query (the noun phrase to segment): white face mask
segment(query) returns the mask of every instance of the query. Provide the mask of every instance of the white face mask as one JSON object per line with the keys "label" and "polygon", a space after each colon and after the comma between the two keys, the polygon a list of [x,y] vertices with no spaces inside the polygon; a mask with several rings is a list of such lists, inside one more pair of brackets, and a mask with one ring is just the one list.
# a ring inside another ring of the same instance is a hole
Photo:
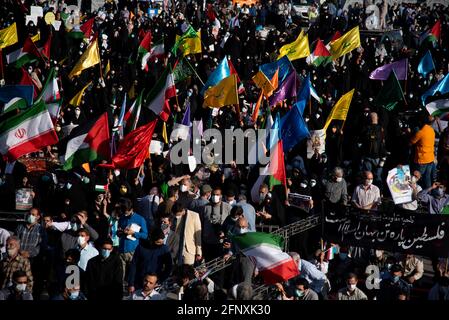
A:
{"label": "white face mask", "polygon": [[340,182],[344,179],[341,177],[337,177],[336,180],[338,182]]}
{"label": "white face mask", "polygon": [[354,291],[356,288],[356,284],[348,284],[348,286],[347,286],[350,291]]}
{"label": "white face mask", "polygon": [[373,181],[373,179],[366,179],[365,182],[367,186],[368,186],[372,185]]}
{"label": "white face mask", "polygon": [[77,240],[78,245],[82,246],[83,245],[86,243],[86,238],[82,236],[79,236]]}
{"label": "white face mask", "polygon": [[212,195],[212,196],[211,198],[213,203],[218,203],[220,200],[220,196],[218,195]]}
{"label": "white face mask", "polygon": [[19,284],[16,284],[16,289],[20,292],[24,292],[26,289],[27,284],[22,284],[23,283]]}
{"label": "white face mask", "polygon": [[81,111],[78,109],[75,110],[75,115],[78,116],[80,115]]}
{"label": "white face mask", "polygon": [[188,187],[184,185],[181,185],[180,190],[182,192],[187,192],[188,191]]}
{"label": "white face mask", "polygon": [[249,231],[248,228],[240,228],[242,229],[238,229],[237,233],[242,234],[244,234],[248,232]]}
{"label": "white face mask", "polygon": [[36,221],[36,217],[32,215],[29,215],[27,218],[27,222],[30,224],[34,224]]}
{"label": "white face mask", "polygon": [[228,202],[231,206],[235,204],[237,202],[234,200],[230,200],[232,201],[228,201]]}
{"label": "white face mask", "polygon": [[117,177],[120,176],[120,170],[114,170],[115,177],[116,175]]}

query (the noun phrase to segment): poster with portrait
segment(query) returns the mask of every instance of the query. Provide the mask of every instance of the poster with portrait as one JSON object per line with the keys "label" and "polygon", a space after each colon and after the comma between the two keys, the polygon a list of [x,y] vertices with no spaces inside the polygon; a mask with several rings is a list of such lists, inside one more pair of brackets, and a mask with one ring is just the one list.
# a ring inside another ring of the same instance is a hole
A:
{"label": "poster with portrait", "polygon": [[21,188],[16,190],[16,210],[28,210],[32,208],[33,204],[32,189],[30,188]]}
{"label": "poster with portrait", "polygon": [[312,158],[313,154],[317,153],[322,154],[325,152],[325,129],[320,129],[322,130],[310,130],[310,137],[307,142],[307,158],[310,159]]}
{"label": "poster with portrait", "polygon": [[409,165],[405,165],[400,167],[394,168],[388,172],[387,181],[388,186],[394,202],[396,205],[399,204],[407,203],[412,201],[412,189],[410,185],[411,177]]}

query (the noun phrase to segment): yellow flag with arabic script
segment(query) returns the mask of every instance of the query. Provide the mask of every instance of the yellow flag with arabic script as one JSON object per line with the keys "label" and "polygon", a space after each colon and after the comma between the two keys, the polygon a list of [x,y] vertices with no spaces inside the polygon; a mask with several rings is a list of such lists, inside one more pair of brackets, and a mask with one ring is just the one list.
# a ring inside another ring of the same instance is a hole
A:
{"label": "yellow flag with arabic script", "polygon": [[332,120],[341,120],[345,121],[347,116],[352,99],[355,89],[352,89],[352,90],[343,95],[337,102],[334,106],[326,121],[324,128],[326,131]]}
{"label": "yellow flag with arabic script", "polygon": [[310,55],[310,51],[308,39],[308,35],[301,31],[301,32],[295,41],[289,44],[282,46],[280,50],[280,54],[277,59],[279,60],[281,58],[286,55],[289,59],[291,61],[298,59],[307,57]]}
{"label": "yellow flag with arabic script", "polygon": [[98,43],[98,38],[97,38],[89,45],[85,52],[84,52],[75,66],[68,76],[71,80],[74,76],[80,75],[82,71],[95,65],[99,63],[100,63],[100,57]]}
{"label": "yellow flag with arabic script", "polygon": [[91,80],[90,82],[85,85],[69,102],[69,104],[76,107],[80,105],[81,103],[84,91],[87,89],[92,82]]}
{"label": "yellow flag with arabic script", "polygon": [[17,31],[16,24],[15,22],[8,27],[1,30],[0,31],[0,49],[10,46],[18,42],[18,36]]}
{"label": "yellow flag with arabic script", "polygon": [[211,87],[205,92],[204,99],[203,107],[215,107],[219,108],[227,105],[231,105],[238,104],[237,79],[236,74],[233,74],[221,80],[216,86]]}
{"label": "yellow flag with arabic script", "polygon": [[360,37],[359,27],[357,26],[346,33],[341,37],[336,40],[330,44],[330,52],[332,56],[333,60],[335,60],[357,48],[361,46]]}

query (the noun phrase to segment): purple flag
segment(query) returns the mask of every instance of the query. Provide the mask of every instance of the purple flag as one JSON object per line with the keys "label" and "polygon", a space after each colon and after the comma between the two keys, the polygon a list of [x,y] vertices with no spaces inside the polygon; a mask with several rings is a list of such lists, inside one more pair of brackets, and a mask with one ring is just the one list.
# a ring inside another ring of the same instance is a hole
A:
{"label": "purple flag", "polygon": [[392,70],[394,70],[396,74],[398,80],[406,80],[407,78],[408,64],[408,59],[404,59],[388,64],[384,65],[380,67],[375,70],[370,74],[369,78],[373,80],[387,80]]}
{"label": "purple flag", "polygon": [[297,95],[296,90],[298,84],[297,81],[296,72],[294,71],[290,73],[274,92],[269,98],[269,105],[272,106],[276,104],[278,102],[288,98],[294,97]]}

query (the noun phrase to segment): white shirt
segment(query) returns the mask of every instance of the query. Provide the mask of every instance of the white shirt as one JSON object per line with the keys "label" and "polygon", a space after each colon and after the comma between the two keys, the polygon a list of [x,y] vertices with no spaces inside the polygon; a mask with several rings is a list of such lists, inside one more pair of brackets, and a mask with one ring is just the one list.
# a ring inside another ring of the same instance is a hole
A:
{"label": "white shirt", "polygon": [[78,266],[84,271],[86,270],[87,264],[90,259],[98,255],[99,254],[98,250],[94,247],[93,247],[91,243],[88,243],[82,250],[80,247],[80,259],[78,263]]}
{"label": "white shirt", "polygon": [[150,294],[146,296],[143,293],[142,289],[138,289],[140,290],[135,291],[130,298],[130,300],[163,300],[163,296],[158,292],[156,290],[152,290]]}

